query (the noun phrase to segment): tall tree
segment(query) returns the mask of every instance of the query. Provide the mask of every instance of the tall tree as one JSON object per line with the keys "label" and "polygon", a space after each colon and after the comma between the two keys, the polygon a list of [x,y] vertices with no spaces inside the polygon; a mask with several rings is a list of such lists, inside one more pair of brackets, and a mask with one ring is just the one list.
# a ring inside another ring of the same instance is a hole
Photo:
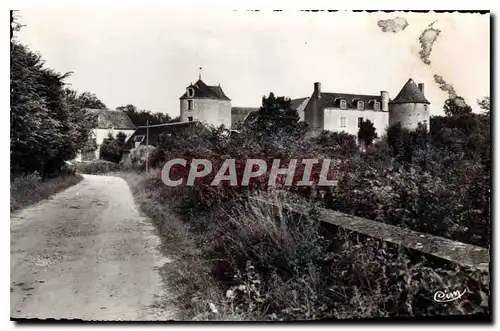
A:
{"label": "tall tree", "polygon": [[124,111],[129,116],[135,126],[145,126],[148,121],[150,125],[164,124],[173,122],[177,122],[180,120],[174,120],[167,114],[162,113],[158,112],[152,112],[148,110],[138,110],[137,107],[131,104],[122,106],[118,107],[117,106],[116,110]]}
{"label": "tall tree", "polygon": [[472,108],[468,105],[462,97],[456,97],[454,98],[446,99],[443,109],[446,116],[458,116],[468,114],[472,112]]}
{"label": "tall tree", "polygon": [[78,96],[77,100],[80,106],[84,108],[97,109],[105,109],[107,108],[105,104],[94,94],[89,92],[84,92]]}
{"label": "tall tree", "polygon": [[77,151],[83,148],[95,119],[86,112],[74,99],[75,94],[67,90],[65,80],[70,73],[62,74],[45,67],[41,55],[32,51],[27,47],[14,39],[11,43],[11,126],[10,134],[11,142],[11,173],[15,175],[37,171],[45,176],[57,175],[66,160],[70,160],[76,156]]}
{"label": "tall tree", "polygon": [[118,132],[118,133],[115,139],[111,134],[108,134],[108,137],[104,139],[101,145],[99,157],[101,159],[117,163],[120,162],[122,155],[122,148],[125,143],[126,135],[122,132]]}
{"label": "tall tree", "polygon": [[370,146],[373,142],[378,136],[377,135],[376,130],[373,124],[370,120],[365,120],[361,121],[358,133],[358,138],[359,140],[364,142],[365,146]]}
{"label": "tall tree", "polygon": [[271,92],[268,97],[264,96],[262,100],[262,105],[258,112],[258,117],[256,123],[257,128],[263,135],[271,135],[291,133],[297,128],[300,118],[296,110],[290,108],[291,99],[282,96],[280,97],[275,97],[274,93]]}
{"label": "tall tree", "polygon": [[490,97],[484,97],[483,99],[479,100],[478,99],[478,104],[482,110],[484,110],[486,115],[489,115],[490,113],[490,106],[491,102],[490,101]]}

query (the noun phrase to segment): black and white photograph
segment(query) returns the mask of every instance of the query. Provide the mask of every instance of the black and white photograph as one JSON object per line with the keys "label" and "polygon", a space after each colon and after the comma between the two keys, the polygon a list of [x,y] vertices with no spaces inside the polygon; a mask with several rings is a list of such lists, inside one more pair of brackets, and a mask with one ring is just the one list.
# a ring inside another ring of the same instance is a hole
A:
{"label": "black and white photograph", "polygon": [[305,2],[303,10],[276,10],[170,7],[10,8],[10,323],[37,322],[207,322],[283,324],[287,322],[492,322],[491,250],[492,240],[492,144],[491,89],[493,14],[488,11],[385,11],[311,10]]}

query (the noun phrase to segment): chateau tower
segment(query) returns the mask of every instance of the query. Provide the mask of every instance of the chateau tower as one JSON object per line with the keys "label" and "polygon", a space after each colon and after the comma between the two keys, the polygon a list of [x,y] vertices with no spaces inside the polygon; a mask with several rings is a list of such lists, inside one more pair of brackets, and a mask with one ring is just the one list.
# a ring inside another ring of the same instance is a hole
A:
{"label": "chateau tower", "polygon": [[410,78],[403,87],[395,99],[389,102],[389,124],[390,126],[399,122],[403,128],[414,130],[418,127],[418,123],[421,123],[429,129],[430,111],[430,103],[424,96],[424,83],[417,84]]}
{"label": "chateau tower", "polygon": [[231,127],[231,101],[224,93],[220,85],[216,86],[210,86],[204,83],[201,78],[195,83],[188,86],[185,93],[180,98],[180,108],[181,122],[199,121],[208,124],[216,126],[223,125],[228,128]]}

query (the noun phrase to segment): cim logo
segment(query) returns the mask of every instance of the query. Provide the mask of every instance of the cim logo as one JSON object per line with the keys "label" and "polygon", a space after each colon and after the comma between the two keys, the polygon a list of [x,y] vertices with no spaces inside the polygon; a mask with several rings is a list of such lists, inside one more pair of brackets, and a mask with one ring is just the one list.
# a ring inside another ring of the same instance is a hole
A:
{"label": "cim logo", "polygon": [[450,302],[458,299],[461,298],[466,291],[466,288],[461,294],[460,291],[456,290],[452,292],[450,292],[447,290],[441,291],[437,291],[434,295],[434,301],[439,302]]}

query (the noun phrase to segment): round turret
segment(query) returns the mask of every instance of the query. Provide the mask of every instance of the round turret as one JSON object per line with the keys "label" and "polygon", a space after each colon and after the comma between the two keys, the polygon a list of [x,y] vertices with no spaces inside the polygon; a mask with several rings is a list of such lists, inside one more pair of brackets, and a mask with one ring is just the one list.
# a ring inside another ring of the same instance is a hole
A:
{"label": "round turret", "polygon": [[419,122],[429,128],[430,110],[429,111],[430,102],[424,97],[424,84],[422,83],[417,86],[413,80],[409,79],[395,99],[389,102],[389,125],[391,126],[399,122],[403,128],[413,130],[417,129]]}

